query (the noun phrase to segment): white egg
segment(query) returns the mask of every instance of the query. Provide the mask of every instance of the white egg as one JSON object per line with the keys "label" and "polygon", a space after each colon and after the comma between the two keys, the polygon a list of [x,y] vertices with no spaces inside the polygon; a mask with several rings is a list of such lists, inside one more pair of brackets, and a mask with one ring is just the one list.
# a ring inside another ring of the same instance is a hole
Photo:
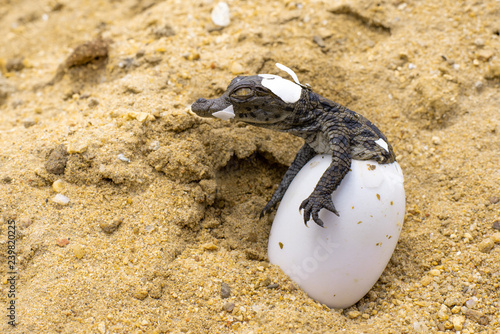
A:
{"label": "white egg", "polygon": [[397,163],[382,164],[372,161],[352,160],[350,171],[333,194],[333,202],[341,217],[339,217],[324,209],[319,213],[325,227],[320,227],[311,219],[306,227],[299,207],[302,201],[310,195],[318,181],[331,162],[331,155],[318,155],[305,165],[291,183],[280,204],[273,223],[269,239],[268,254],[270,262],[277,265],[312,298],[330,307],[337,308],[346,308],[356,303],[369,291],[379,278],[391,257],[397,243],[404,220],[405,200],[402,171]]}

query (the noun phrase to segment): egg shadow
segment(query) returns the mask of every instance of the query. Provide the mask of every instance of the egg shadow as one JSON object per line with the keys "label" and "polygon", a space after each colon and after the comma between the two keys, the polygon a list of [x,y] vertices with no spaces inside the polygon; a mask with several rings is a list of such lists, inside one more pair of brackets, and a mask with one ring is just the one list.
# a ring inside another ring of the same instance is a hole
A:
{"label": "egg shadow", "polygon": [[211,235],[220,240],[220,244],[228,249],[237,249],[243,251],[248,260],[267,261],[267,246],[271,223],[269,217],[260,218],[260,213],[276,188],[288,167],[279,163],[257,151],[242,160],[233,155],[225,166],[216,171],[216,180],[217,194],[214,204],[208,210],[207,215],[217,217],[219,223],[211,226],[208,230]]}

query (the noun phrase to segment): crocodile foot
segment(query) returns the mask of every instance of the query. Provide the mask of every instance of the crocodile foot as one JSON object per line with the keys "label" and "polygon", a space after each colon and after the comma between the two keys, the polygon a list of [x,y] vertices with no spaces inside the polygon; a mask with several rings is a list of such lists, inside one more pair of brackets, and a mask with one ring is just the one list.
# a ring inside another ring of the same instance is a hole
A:
{"label": "crocodile foot", "polygon": [[304,210],[303,212],[304,222],[306,226],[311,217],[319,226],[324,227],[324,223],[319,217],[319,213],[322,208],[326,209],[339,216],[339,214],[335,208],[333,203],[331,194],[318,194],[314,192],[300,204],[299,210]]}

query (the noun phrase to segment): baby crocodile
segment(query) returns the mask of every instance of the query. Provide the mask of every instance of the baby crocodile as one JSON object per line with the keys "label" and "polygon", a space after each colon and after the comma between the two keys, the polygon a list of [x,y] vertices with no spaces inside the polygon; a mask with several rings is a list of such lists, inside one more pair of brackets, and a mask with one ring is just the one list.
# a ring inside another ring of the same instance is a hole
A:
{"label": "baby crocodile", "polygon": [[386,138],[376,126],[364,117],[339,104],[314,93],[309,86],[300,84],[294,72],[281,64],[275,64],[281,69],[285,70],[292,76],[295,82],[290,81],[275,75],[265,74],[250,76],[239,76],[232,80],[227,89],[219,98],[209,100],[200,98],[191,107],[193,112],[202,117],[215,117],[227,120],[232,118],[252,125],[289,133],[301,137],[305,141],[272,197],[262,211],[261,216],[271,211],[282,198],[295,176],[310,159],[319,154],[328,154],[332,156],[332,162],[320,179],[310,196],[301,203],[299,210],[303,210],[303,218],[306,225],[311,217],[319,226],[323,226],[323,222],[319,217],[320,210],[324,208],[339,216],[331,196],[349,170],[352,159],[361,160],[374,160],[381,164],[391,163],[395,161],[395,156],[392,148]]}

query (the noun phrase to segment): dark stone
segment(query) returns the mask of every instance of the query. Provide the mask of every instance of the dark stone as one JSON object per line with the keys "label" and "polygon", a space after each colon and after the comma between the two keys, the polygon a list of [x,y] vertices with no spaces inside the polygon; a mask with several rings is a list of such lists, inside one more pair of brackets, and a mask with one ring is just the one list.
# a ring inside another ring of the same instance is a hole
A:
{"label": "dark stone", "polygon": [[500,230],[500,221],[494,221],[492,225],[493,229]]}
{"label": "dark stone", "polygon": [[66,146],[63,144],[61,144],[52,151],[49,156],[46,162],[45,167],[47,172],[58,175],[64,173],[67,161],[67,155],[68,155]]}
{"label": "dark stone", "polygon": [[220,291],[221,298],[228,298],[230,296],[231,290],[231,289],[227,283],[223,282],[221,284],[221,293]]}

